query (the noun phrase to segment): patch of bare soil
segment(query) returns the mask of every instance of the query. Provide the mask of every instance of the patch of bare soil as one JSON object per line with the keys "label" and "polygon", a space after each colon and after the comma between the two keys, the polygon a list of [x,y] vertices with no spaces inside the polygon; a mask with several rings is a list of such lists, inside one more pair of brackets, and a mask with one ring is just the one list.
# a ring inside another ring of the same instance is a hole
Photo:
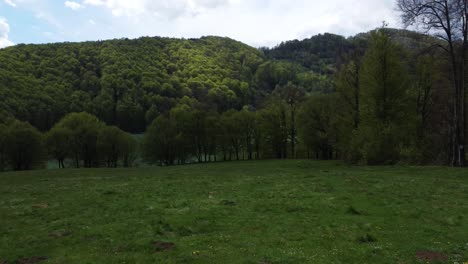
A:
{"label": "patch of bare soil", "polygon": [[39,203],[41,204],[36,204],[32,206],[33,208],[46,209],[50,206],[46,203]]}
{"label": "patch of bare soil", "polygon": [[432,263],[430,262],[446,262],[448,259],[449,258],[445,255],[439,252],[429,251],[420,251],[416,253],[416,258],[420,261]]}
{"label": "patch of bare soil", "polygon": [[73,233],[71,231],[65,230],[56,230],[58,231],[54,231],[50,233],[49,232],[49,237],[56,238],[60,238],[69,236]]}
{"label": "patch of bare soil", "polygon": [[174,248],[176,244],[169,242],[155,241],[157,242],[153,242],[152,244],[156,251],[157,252],[163,252],[168,251]]}

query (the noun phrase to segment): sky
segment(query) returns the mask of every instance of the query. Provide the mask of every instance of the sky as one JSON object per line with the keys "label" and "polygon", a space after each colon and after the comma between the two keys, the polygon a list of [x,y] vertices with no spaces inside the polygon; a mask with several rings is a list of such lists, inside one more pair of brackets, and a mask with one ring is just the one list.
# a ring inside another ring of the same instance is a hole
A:
{"label": "sky", "polygon": [[72,42],[121,38],[135,38],[143,36],[158,36],[184,38],[194,38],[210,35],[229,37],[243,42],[255,47],[267,46],[271,47],[287,40],[308,38],[314,35],[326,32],[349,36],[374,29],[386,21],[390,27],[401,27],[395,9],[395,0],[328,0],[324,1],[314,0],[66,0],[0,0],[0,48],[22,43],[31,43]]}

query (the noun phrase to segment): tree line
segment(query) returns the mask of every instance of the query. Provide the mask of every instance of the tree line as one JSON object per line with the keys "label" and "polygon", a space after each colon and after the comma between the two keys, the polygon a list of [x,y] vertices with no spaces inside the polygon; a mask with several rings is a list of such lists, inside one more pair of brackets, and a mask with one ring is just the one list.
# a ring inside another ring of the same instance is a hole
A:
{"label": "tree line", "polygon": [[437,72],[445,67],[444,63],[436,60],[437,54],[426,54],[418,56],[414,66],[407,62],[415,58],[389,37],[384,28],[372,32],[368,49],[351,54],[348,63],[343,65],[336,78],[335,91],[327,92],[308,92],[297,80],[276,85],[267,100],[257,108],[246,106],[239,110],[218,111],[207,108],[196,99],[185,96],[166,114],[158,115],[147,128],[139,145],[134,136],[114,126],[107,126],[95,116],[87,113],[71,113],[59,121],[44,135],[27,123],[15,120],[5,121],[1,144],[3,165],[13,169],[31,169],[49,158],[55,159],[60,167],[65,167],[66,161],[72,167],[106,167],[131,166],[138,156],[147,163],[169,166],[193,163],[240,160],[302,158],[325,159],[342,159],[354,164],[367,164],[371,165],[404,163],[419,164],[450,163],[450,147],[436,142],[448,142],[449,130],[439,124],[440,107],[446,105],[445,99],[438,101],[451,81]]}
{"label": "tree line", "polygon": [[26,122],[20,121],[3,114],[0,120],[0,171],[7,170],[25,170],[46,168],[48,160],[55,159],[59,168],[72,167],[80,168],[103,167],[115,168],[119,166],[126,167],[131,167],[137,156],[138,141],[131,135],[114,126],[108,126],[89,113],[71,113],[58,122],[48,133],[42,133],[30,124]]}
{"label": "tree line", "polygon": [[[1,167],[12,169],[29,169],[36,164],[19,165],[12,160],[55,158],[60,166],[90,167],[105,166],[131,166],[136,157],[150,163],[165,165],[248,159],[289,158],[341,159],[353,164],[437,164],[462,166],[466,163],[467,110],[466,84],[467,34],[467,4],[465,0],[436,1],[422,0],[398,0],[398,6],[407,25],[422,25],[431,35],[383,27],[348,39],[330,34],[320,35],[307,40],[286,42],[272,49],[264,48],[256,50],[232,40],[212,37],[178,41],[171,39],[149,38],[94,43],[12,47],[0,52],[0,77],[1,94],[0,111],[25,122],[3,117],[1,137]],[[22,142],[13,138],[15,133],[36,139],[23,144],[36,147],[38,155],[18,154]],[[140,144],[135,143],[135,138],[124,132],[145,132]],[[49,54],[54,49],[60,56]]]}

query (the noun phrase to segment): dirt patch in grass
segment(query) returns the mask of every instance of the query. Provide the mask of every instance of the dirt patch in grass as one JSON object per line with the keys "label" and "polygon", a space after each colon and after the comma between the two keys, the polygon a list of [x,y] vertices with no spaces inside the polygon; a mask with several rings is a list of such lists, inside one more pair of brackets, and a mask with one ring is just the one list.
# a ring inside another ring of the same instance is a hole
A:
{"label": "dirt patch in grass", "polygon": [[49,258],[45,257],[39,256],[36,256],[32,257],[19,259],[14,263],[19,264],[33,264],[40,263],[47,260]]}
{"label": "dirt patch in grass", "polygon": [[49,237],[56,238],[60,238],[69,236],[73,233],[71,231],[65,230],[56,230],[58,231],[54,231],[50,233],[49,232]]}
{"label": "dirt patch in grass", "polygon": [[170,242],[168,242],[156,241],[152,243],[152,246],[155,248],[156,252],[162,252],[169,251],[175,247],[175,244]]}
{"label": "dirt patch in grass", "polygon": [[7,264],[9,263],[5,260],[1,260],[0,258],[0,264]]}
{"label": "dirt patch in grass", "polygon": [[36,204],[32,206],[33,208],[46,209],[50,206],[46,203],[39,203],[41,204]]}
{"label": "dirt patch in grass", "polygon": [[448,259],[449,258],[445,255],[439,252],[429,251],[420,251],[416,253],[416,257],[419,261],[432,263],[435,262],[446,262]]}

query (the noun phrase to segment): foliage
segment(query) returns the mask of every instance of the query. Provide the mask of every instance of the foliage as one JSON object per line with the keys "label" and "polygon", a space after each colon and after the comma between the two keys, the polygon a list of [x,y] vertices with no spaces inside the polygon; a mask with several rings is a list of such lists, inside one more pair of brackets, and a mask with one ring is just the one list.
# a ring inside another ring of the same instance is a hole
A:
{"label": "foliage", "polygon": [[449,61],[450,68],[446,73],[450,78],[452,87],[449,98],[449,104],[451,104],[452,111],[446,118],[450,118],[451,128],[449,132],[451,139],[449,143],[451,147],[449,154],[451,160],[450,163],[454,166],[464,167],[466,160],[465,150],[467,146],[466,138],[468,124],[466,116],[467,112],[468,104],[466,88],[466,82],[468,46],[468,2],[464,0],[434,1],[422,0],[416,1],[402,0],[398,0],[397,3],[398,8],[401,12],[402,21],[406,26],[413,25],[424,30],[424,32],[432,34],[440,40],[436,45],[438,47],[445,52],[445,59]]}
{"label": "foliage", "polygon": [[145,134],[143,146],[144,156],[147,161],[151,163],[155,163],[160,162],[160,164],[169,165],[173,165],[177,157],[178,152],[179,144],[178,144],[182,137],[177,131],[176,125],[174,121],[164,116],[160,116],[151,124]]}
{"label": "foliage", "polygon": [[259,51],[244,44],[227,38],[209,37],[185,40],[146,37],[134,40],[123,39],[100,42],[70,43],[39,45],[20,45],[0,50],[0,88],[0,98],[6,98],[0,105],[0,109],[10,113],[18,119],[28,121],[41,130],[47,130],[68,113],[85,111],[95,115],[108,124],[117,126],[129,132],[141,132],[150,124],[156,113],[168,113],[178,100],[185,96],[190,96],[201,102],[206,102],[210,108],[224,110],[234,107],[240,109],[243,105],[252,103],[253,97],[251,83],[252,77],[264,59]]}
{"label": "foliage", "polygon": [[[103,126],[103,123],[94,116],[85,112],[79,113],[72,113],[66,116],[55,125],[53,129],[64,129],[61,131],[66,131],[70,132],[69,139],[70,144],[67,146],[70,152],[70,156],[74,161],[76,167],[84,166],[85,168],[96,167],[99,163],[98,150],[97,145],[99,132]],[[52,144],[57,144],[60,143],[56,141]],[[57,140],[60,138],[55,138],[53,140]]]}
{"label": "foliage", "polygon": [[63,168],[71,159],[76,167],[129,166],[139,153],[132,136],[123,132],[146,132],[141,151],[147,161],[164,165],[266,158],[292,158],[343,159],[354,163],[377,164],[398,163],[429,163],[446,164],[451,161],[453,127],[447,117],[452,115],[453,94],[447,89],[451,80],[447,73],[450,66],[437,51],[431,50],[431,44],[441,44],[430,37],[404,30],[382,28],[348,38],[330,34],[318,35],[309,39],[289,41],[271,49],[265,48],[257,50],[227,38],[207,37],[195,39],[142,38],[134,40],[123,39],[98,42],[14,46],[0,51],[0,86],[7,88],[0,91],[0,122],[11,122],[12,118],[29,121],[38,128],[45,131],[52,127],[46,137],[48,153]]}
{"label": "foliage", "polygon": [[4,154],[6,157],[10,166],[15,170],[27,170],[36,168],[40,168],[44,165],[45,155],[43,145],[43,136],[38,130],[28,123],[14,120],[6,127],[4,127],[5,131],[3,134],[3,142],[0,142],[3,146],[4,150]]}
{"label": "foliage", "polygon": [[130,167],[133,162],[133,157],[136,151],[136,140],[129,134],[125,132],[114,126],[106,126],[101,128],[98,134],[97,147],[99,159],[104,161],[105,165],[108,167],[112,167],[116,168],[120,162],[125,167]]}
{"label": "foliage", "polygon": [[69,129],[71,128],[55,126],[46,134],[46,144],[50,157],[56,159],[60,168],[65,168],[65,160],[71,157],[73,151],[70,149],[72,142],[72,136],[73,132]]}
{"label": "foliage", "polygon": [[2,171],[6,169],[7,161],[6,142],[7,128],[9,128],[5,125],[1,123],[0,124],[0,171]]}
{"label": "foliage", "polygon": [[342,36],[327,33],[325,34],[320,34],[301,41],[295,40],[284,42],[272,49],[263,49],[268,58],[279,60],[286,60],[297,63],[317,73],[332,75],[336,70],[337,65],[336,62],[340,59],[340,55],[349,52],[353,47],[352,43]]}
{"label": "foliage", "polygon": [[300,110],[298,119],[299,127],[299,133],[304,154],[308,158],[314,158],[327,160],[335,158],[335,153],[338,147],[337,144],[338,144],[337,140],[339,135],[337,115],[335,101],[336,103],[336,95],[318,94],[314,94],[303,104]]}
{"label": "foliage", "polygon": [[408,80],[402,59],[402,55],[399,49],[383,31],[377,31],[372,34],[370,45],[363,59],[362,66],[362,70],[360,74],[359,109],[359,117],[360,123],[354,134],[356,138],[352,139],[353,143],[354,151],[361,162],[368,164],[377,164],[394,163],[400,160],[400,145],[408,145],[414,139],[407,129],[407,121],[411,121],[411,112],[409,111],[408,84]]}

